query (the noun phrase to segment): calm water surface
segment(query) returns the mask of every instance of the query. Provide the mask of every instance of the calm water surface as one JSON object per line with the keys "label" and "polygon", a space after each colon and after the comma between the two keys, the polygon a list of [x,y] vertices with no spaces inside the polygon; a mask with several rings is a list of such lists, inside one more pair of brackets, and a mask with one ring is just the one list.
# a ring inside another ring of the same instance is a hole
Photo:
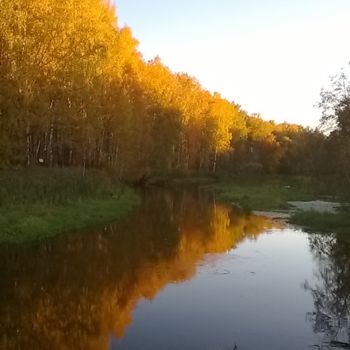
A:
{"label": "calm water surface", "polygon": [[243,213],[229,206],[217,203],[210,194],[195,190],[175,192],[155,190],[145,193],[143,205],[133,214],[116,224],[97,231],[77,234],[36,245],[17,247],[0,245],[0,349],[16,349],[153,350],[232,350],[236,343],[239,350],[265,350],[328,349],[331,340],[348,342],[350,335],[350,243],[346,238],[333,235],[309,234],[266,218]]}

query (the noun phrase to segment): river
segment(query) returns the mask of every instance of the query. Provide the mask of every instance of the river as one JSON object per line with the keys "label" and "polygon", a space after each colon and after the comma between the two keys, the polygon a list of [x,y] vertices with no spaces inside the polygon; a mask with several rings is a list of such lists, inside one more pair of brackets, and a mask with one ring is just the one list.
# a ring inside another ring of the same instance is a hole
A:
{"label": "river", "polygon": [[345,237],[304,232],[300,229],[264,217],[247,214],[231,206],[217,202],[212,194],[199,190],[182,190],[174,191],[153,189],[144,193],[142,205],[127,217],[114,224],[98,230],[75,233],[41,243],[22,246],[0,245],[0,349],[21,350],[78,350],[233,350],[280,350],[327,349],[332,340],[348,342],[350,335],[350,241]]}

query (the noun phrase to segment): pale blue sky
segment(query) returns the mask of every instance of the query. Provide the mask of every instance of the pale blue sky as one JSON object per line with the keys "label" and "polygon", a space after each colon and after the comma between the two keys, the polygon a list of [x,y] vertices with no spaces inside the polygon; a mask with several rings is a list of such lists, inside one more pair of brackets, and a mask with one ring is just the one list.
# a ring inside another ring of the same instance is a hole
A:
{"label": "pale blue sky", "polygon": [[223,96],[238,103],[250,113],[259,113],[266,119],[294,122],[306,125],[316,126],[321,113],[313,106],[318,102],[320,89],[328,84],[329,76],[335,74],[350,61],[350,0],[180,0],[115,0],[120,26],[127,24],[132,28],[134,35],[140,42],[139,49],[147,60],[159,54],[164,63],[174,71],[183,71],[195,76],[206,89],[220,92]]}

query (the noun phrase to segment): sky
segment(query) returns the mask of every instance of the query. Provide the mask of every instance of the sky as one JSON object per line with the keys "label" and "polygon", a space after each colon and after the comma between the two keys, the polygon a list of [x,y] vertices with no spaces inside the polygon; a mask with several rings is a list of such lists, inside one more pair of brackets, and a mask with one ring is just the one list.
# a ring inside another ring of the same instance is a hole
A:
{"label": "sky", "polygon": [[312,127],[317,126],[321,112],[315,105],[319,102],[320,89],[329,86],[329,77],[339,73],[342,67],[346,67],[350,59],[350,0],[114,0],[117,10],[119,26],[127,25],[132,28],[133,34],[140,41],[139,49],[146,60],[159,56],[164,64],[175,72],[185,72],[197,78],[205,89],[219,92],[224,97],[240,105],[249,113],[259,113],[265,119],[280,122],[286,121]]}

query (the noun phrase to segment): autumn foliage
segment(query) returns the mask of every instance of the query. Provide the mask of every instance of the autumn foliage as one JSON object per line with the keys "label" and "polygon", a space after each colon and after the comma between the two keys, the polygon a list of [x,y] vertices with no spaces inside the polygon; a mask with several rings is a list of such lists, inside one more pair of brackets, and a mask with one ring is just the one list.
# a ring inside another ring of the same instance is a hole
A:
{"label": "autumn foliage", "polygon": [[110,168],[121,178],[135,180],[158,174],[171,173],[216,172],[223,169],[238,173],[250,171],[271,172],[290,166],[284,158],[295,149],[298,136],[306,131],[298,126],[264,121],[258,116],[249,116],[240,106],[204,89],[196,79],[184,73],[173,73],[157,58],[146,62],[137,48],[138,42],[132,35],[130,28],[118,26],[115,8],[104,0],[2,0],[0,4],[0,168],[39,166],[55,167]]}

